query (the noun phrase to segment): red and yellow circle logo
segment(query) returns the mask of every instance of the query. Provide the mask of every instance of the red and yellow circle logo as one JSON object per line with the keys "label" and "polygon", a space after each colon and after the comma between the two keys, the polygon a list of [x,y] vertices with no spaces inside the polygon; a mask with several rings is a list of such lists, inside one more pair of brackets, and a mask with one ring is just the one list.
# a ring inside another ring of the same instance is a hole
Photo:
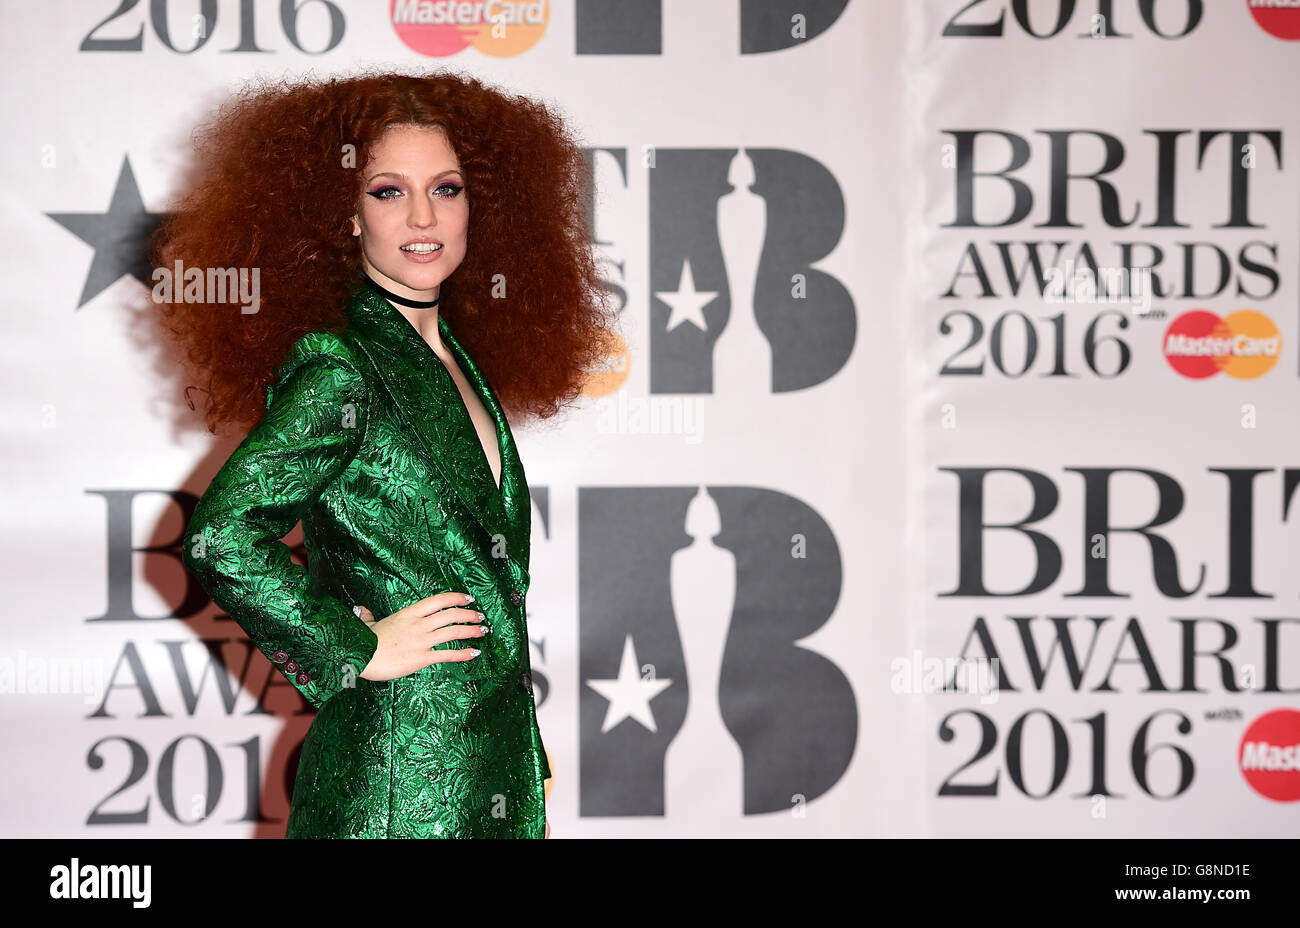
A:
{"label": "red and yellow circle logo", "polygon": [[622,388],[628,379],[630,370],[630,351],[625,341],[616,333],[611,333],[612,351],[596,368],[588,371],[584,383],[584,395],[591,397],[600,397],[607,396]]}
{"label": "red and yellow circle logo", "polygon": [[1247,782],[1257,793],[1272,800],[1290,802],[1300,799],[1300,711],[1292,709],[1278,709],[1266,713],[1258,718],[1249,726],[1242,739],[1238,753],[1239,768]]}
{"label": "red and yellow circle logo", "polygon": [[1180,315],[1171,322],[1164,335],[1163,350],[1166,358],[1173,369],[1187,378],[1200,379],[1209,377],[1221,371],[1235,378],[1250,379],[1261,376],[1275,365],[1281,354],[1281,337],[1277,326],[1267,315],[1251,310],[1240,310],[1222,318],[1207,310],[1194,310]]}
{"label": "red and yellow circle logo", "polygon": [[1300,10],[1290,3],[1262,3],[1257,0],[1244,0],[1257,25],[1276,38],[1286,40],[1300,39]]}
{"label": "red and yellow circle logo", "polygon": [[390,20],[397,35],[412,50],[429,57],[447,57],[472,46],[482,53],[497,57],[511,57],[528,51],[541,39],[549,23],[549,0],[485,0],[481,3],[462,0],[390,0]]}

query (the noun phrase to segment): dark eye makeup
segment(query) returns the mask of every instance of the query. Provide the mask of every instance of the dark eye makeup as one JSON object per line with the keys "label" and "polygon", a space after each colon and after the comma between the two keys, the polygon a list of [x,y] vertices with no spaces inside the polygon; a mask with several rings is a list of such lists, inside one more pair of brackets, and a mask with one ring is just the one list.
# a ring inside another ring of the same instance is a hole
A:
{"label": "dark eye makeup", "polygon": [[[402,192],[399,187],[389,184],[371,191],[367,191],[367,195],[382,200],[394,199],[396,195]],[[458,195],[464,189],[464,185],[457,185],[448,181],[438,185],[435,190],[450,189],[450,193],[439,195],[445,199],[450,199]],[[391,191],[395,196],[388,195]]]}

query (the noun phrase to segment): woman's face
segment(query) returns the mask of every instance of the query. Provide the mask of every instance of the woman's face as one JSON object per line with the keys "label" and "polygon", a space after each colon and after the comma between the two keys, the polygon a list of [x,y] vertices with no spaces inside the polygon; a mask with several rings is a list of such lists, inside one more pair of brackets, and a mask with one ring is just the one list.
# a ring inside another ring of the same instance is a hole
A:
{"label": "woman's face", "polygon": [[353,225],[353,234],[361,237],[363,267],[378,283],[405,297],[430,300],[438,297],[440,285],[461,263],[466,253],[469,206],[459,162],[443,131],[435,127],[398,126],[387,129],[374,146],[364,172],[362,192]]}

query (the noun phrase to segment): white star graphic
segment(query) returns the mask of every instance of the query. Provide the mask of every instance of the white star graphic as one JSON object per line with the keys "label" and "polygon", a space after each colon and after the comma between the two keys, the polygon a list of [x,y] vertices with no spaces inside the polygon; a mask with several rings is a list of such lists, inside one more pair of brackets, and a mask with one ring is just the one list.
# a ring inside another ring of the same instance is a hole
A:
{"label": "white star graphic", "polygon": [[677,290],[671,291],[655,292],[655,296],[672,307],[665,331],[670,331],[683,322],[690,321],[702,331],[707,331],[707,325],[702,314],[702,309],[716,298],[718,292],[696,291],[690,266],[689,260],[684,260]]}
{"label": "white star graphic", "polygon": [[631,635],[626,638],[617,678],[612,680],[588,680],[587,684],[610,703],[600,732],[605,733],[626,718],[632,718],[652,732],[658,732],[649,702],[673,682],[669,680],[642,679],[638,671],[638,663]]}

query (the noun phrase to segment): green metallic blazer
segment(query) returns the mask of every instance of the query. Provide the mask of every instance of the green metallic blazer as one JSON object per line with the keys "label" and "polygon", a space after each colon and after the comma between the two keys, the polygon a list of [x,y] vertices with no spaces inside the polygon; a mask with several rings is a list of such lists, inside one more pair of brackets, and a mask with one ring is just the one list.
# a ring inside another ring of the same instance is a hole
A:
{"label": "green metallic blazer", "polygon": [[[495,421],[503,472],[500,491],[454,379],[415,328],[378,292],[365,285],[350,298],[346,332],[312,331],[294,343],[267,392],[266,413],[216,474],[189,521],[181,558],[207,591],[317,711],[302,746],[286,837],[544,837],[544,781],[551,775],[536,719],[525,614],[531,519],[530,491],[507,420],[487,381],[439,313],[440,334]],[[364,604],[378,620],[423,598],[447,591],[470,592],[491,633],[479,638],[453,640],[438,648],[481,648],[470,661],[438,663],[397,680],[376,683],[359,677],[377,648],[377,636],[352,610]],[[297,566],[281,539],[301,520],[309,567]]]}

